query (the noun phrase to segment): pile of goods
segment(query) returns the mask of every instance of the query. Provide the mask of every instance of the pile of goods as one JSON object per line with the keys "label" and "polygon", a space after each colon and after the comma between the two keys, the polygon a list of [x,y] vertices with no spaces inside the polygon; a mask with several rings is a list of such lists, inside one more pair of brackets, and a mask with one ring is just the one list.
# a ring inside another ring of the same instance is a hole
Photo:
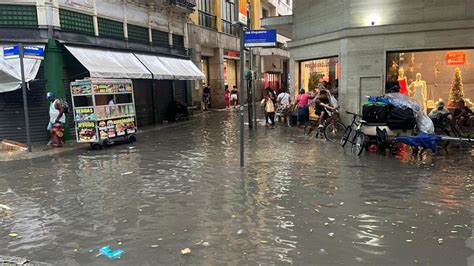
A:
{"label": "pile of goods", "polygon": [[434,127],[431,120],[423,111],[420,105],[413,99],[406,95],[398,93],[389,93],[382,96],[373,96],[368,98],[368,102],[363,107],[363,119],[369,124],[382,124],[387,126],[392,130],[412,130],[416,126],[419,131],[427,133],[434,133]]}

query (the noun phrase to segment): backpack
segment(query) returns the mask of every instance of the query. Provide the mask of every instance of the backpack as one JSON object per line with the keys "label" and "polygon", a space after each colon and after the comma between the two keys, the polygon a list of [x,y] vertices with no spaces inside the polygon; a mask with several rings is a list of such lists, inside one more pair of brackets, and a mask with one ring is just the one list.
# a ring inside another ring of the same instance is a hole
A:
{"label": "backpack", "polygon": [[67,101],[63,99],[58,99],[58,101],[62,108],[65,114],[68,114],[70,110],[69,105]]}

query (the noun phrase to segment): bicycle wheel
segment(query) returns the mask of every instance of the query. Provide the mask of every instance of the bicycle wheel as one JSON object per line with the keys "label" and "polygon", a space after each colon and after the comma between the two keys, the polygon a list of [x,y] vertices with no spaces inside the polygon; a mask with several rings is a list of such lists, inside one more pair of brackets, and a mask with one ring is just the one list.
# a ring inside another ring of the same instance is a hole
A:
{"label": "bicycle wheel", "polygon": [[354,142],[352,145],[351,150],[354,154],[359,156],[361,154],[365,147],[365,138],[366,138],[365,134],[359,131],[360,132],[356,132],[356,134]]}
{"label": "bicycle wheel", "polygon": [[335,123],[329,123],[324,129],[324,135],[327,140],[332,142],[336,142],[337,140],[341,140],[344,134],[346,129],[345,125],[338,121],[334,124]]}
{"label": "bicycle wheel", "polygon": [[346,129],[344,131],[342,138],[340,140],[340,144],[343,148],[347,143],[349,139],[352,132],[352,127],[348,126],[350,127],[346,127]]}

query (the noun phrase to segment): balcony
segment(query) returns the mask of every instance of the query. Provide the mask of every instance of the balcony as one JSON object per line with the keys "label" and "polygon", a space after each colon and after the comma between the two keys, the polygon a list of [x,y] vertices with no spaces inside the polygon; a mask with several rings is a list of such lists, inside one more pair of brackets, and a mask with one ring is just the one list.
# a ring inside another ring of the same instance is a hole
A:
{"label": "balcony", "polygon": [[204,11],[199,10],[199,25],[213,30],[217,30],[217,17]]}
{"label": "balcony", "polygon": [[167,2],[168,4],[181,10],[189,13],[193,12],[195,7],[196,7],[196,1],[194,0],[167,0]]}
{"label": "balcony", "polygon": [[233,36],[239,37],[240,35],[240,29],[238,25],[234,24],[232,24],[232,22],[222,19],[222,32]]}

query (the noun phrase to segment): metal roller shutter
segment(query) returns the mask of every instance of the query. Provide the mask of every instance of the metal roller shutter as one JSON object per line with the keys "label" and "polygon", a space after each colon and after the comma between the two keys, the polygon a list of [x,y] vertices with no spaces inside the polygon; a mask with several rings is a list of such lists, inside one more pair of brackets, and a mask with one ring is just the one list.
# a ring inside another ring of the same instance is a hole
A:
{"label": "metal roller shutter", "polygon": [[186,87],[187,89],[186,82],[187,81],[177,80],[175,82],[175,94],[176,100],[181,102],[185,104],[187,103],[187,94]]}
{"label": "metal roller shutter", "polygon": [[155,104],[155,110],[157,114],[157,122],[163,122],[163,120],[168,120],[167,114],[167,110],[168,106],[173,99],[172,87],[171,86],[171,81],[165,80],[153,80],[154,84],[155,92],[154,90]]}
{"label": "metal roller shutter", "polygon": [[[0,94],[0,140],[7,139],[16,141],[26,143],[26,132],[23,107],[22,90],[20,89],[15,91]],[[27,91],[28,105],[30,120],[31,138],[33,142],[47,142],[49,136],[46,129],[49,118],[46,100],[45,96],[46,94],[42,68],[41,67],[35,80],[29,84],[29,90]]]}
{"label": "metal roller shutter", "polygon": [[146,126],[154,124],[154,114],[153,103],[152,80],[133,80],[134,92],[135,105],[137,118],[137,125],[140,127]]}

